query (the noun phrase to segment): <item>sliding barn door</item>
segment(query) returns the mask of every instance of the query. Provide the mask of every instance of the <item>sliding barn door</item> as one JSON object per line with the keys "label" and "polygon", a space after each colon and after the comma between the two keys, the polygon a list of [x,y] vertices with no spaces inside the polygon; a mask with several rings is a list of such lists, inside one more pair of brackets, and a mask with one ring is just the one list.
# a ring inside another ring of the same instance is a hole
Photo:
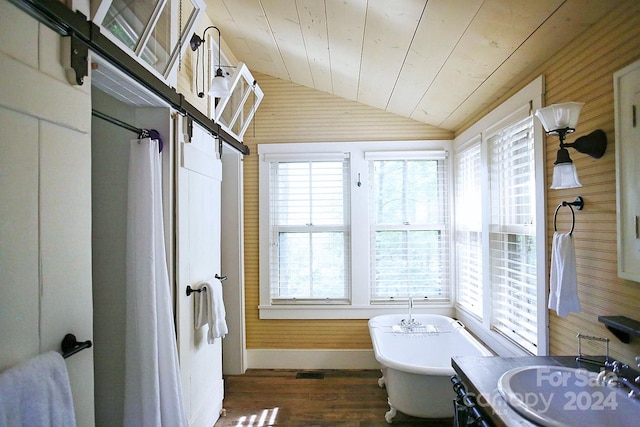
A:
{"label": "sliding barn door", "polygon": [[178,116],[176,125],[178,138],[177,173],[177,214],[176,259],[177,263],[176,316],[179,353],[184,400],[190,426],[199,427],[211,427],[217,419],[222,408],[223,391],[222,368],[222,350],[221,339],[216,339],[214,344],[207,344],[206,326],[198,330],[194,329],[194,295],[186,296],[186,288],[220,273],[220,229],[222,164],[216,151],[218,144],[214,138],[194,123],[191,142],[186,141],[188,132],[185,118]]}

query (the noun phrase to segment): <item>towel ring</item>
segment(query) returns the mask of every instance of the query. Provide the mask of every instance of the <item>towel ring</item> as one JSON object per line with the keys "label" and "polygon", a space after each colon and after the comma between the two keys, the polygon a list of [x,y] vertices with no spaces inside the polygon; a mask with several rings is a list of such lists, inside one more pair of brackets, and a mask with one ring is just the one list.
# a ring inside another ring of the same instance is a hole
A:
{"label": "towel ring", "polygon": [[560,204],[557,207],[554,214],[554,231],[558,232],[557,231],[557,214],[561,207],[566,206],[570,208],[572,216],[572,223],[571,228],[569,234],[572,235],[575,227],[575,213],[573,209],[575,205],[577,210],[582,210],[584,206],[584,202],[581,196],[577,196],[574,202],[568,202],[564,201]]}

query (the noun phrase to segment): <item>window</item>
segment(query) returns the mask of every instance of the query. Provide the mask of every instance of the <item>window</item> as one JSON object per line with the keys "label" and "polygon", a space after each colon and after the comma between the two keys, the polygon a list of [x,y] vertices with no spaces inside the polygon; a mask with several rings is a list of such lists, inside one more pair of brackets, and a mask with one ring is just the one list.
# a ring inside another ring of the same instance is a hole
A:
{"label": "window", "polygon": [[409,297],[420,298],[419,304],[449,315],[453,314],[450,285],[449,170],[447,155],[448,141],[415,141],[387,143],[338,143],[262,144],[258,145],[260,201],[260,318],[366,318],[406,306]]}
{"label": "window", "polygon": [[455,219],[456,228],[455,240],[457,284],[457,305],[478,318],[482,318],[483,304],[483,273],[481,189],[481,151],[480,138],[475,138],[455,155],[456,174],[455,199],[456,212]]}
{"label": "window", "polygon": [[487,138],[489,163],[489,178],[491,209],[491,215],[489,225],[489,241],[490,281],[492,288],[492,327],[532,353],[536,353],[537,341],[537,269],[535,223],[535,192],[533,118],[531,115],[503,128]]}
{"label": "window", "polygon": [[541,105],[543,79],[538,78],[457,138],[455,188],[456,212],[455,231],[457,300],[458,316],[469,328],[501,355],[548,354],[546,295],[546,282],[543,148],[541,127],[533,120],[532,112]]}
{"label": "window", "polygon": [[[214,120],[219,123],[228,132],[236,137],[241,142],[245,133],[249,126],[264,95],[262,90],[245,64],[239,63],[237,66],[230,83],[231,96],[220,99],[216,105],[215,99],[210,97],[214,112]],[[218,66],[213,63],[213,55],[210,69],[214,73]],[[216,40],[211,39],[211,44],[212,48],[217,48]]]}
{"label": "window", "polygon": [[298,160],[292,161],[274,158],[270,162],[270,216],[271,220],[270,255],[271,302],[348,302],[350,285],[349,264],[348,189],[349,166],[348,157],[341,153],[334,155],[310,155],[314,160]]}
{"label": "window", "polygon": [[437,159],[426,159],[423,153],[366,153],[365,158],[369,160],[371,245],[372,282],[371,297],[372,302],[388,301],[398,298],[416,297],[430,300],[448,302],[449,298],[448,203],[448,193],[444,157]]}
{"label": "window", "polygon": [[170,0],[138,0],[134,1],[116,0],[102,0],[96,2],[92,18],[95,23],[102,26],[103,33],[123,50],[136,59],[149,70],[171,86],[175,86],[177,81],[176,67],[181,52],[184,52],[199,16],[203,13],[205,5],[203,0],[186,0],[177,5]]}

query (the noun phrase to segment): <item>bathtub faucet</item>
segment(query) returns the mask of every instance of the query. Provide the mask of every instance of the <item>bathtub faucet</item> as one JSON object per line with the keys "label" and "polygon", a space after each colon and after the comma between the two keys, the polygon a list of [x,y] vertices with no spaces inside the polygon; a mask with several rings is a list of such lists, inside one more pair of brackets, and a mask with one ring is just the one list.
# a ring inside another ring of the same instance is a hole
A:
{"label": "bathtub faucet", "polygon": [[408,309],[408,319],[402,319],[400,325],[403,330],[407,331],[411,331],[414,327],[419,326],[420,326],[420,322],[416,321],[413,317],[412,313],[413,309],[413,297],[409,297],[408,302],[409,302]]}

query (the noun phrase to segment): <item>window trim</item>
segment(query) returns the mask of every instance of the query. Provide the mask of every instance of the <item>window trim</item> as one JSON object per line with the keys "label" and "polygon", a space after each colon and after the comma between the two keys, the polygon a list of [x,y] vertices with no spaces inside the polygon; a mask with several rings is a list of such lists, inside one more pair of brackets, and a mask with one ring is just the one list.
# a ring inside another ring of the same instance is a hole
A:
{"label": "window trim", "polygon": [[[538,344],[536,355],[547,355],[549,350],[548,326],[549,322],[546,302],[548,287],[547,283],[548,277],[546,257],[547,242],[546,229],[546,177],[544,163],[543,131],[540,122],[534,119],[534,153],[536,184],[535,199],[536,231],[537,297],[537,316],[538,320],[537,331]],[[523,105],[529,104],[531,112],[542,107],[544,92],[544,76],[541,75],[455,138],[454,146],[457,151],[467,146],[474,139],[489,134],[520,111]],[[501,356],[521,356],[531,354],[491,328],[491,290],[487,259],[484,263],[483,276],[483,315],[481,320],[461,307],[456,306],[456,316],[476,335]],[[488,169],[485,165],[482,174],[482,194],[489,194]],[[483,243],[484,253],[488,253],[488,231],[487,220],[483,220]],[[490,202],[482,205],[483,218],[488,219],[490,215]],[[481,140],[481,159],[487,159],[487,144]]]}
{"label": "window trim", "polygon": [[[405,301],[393,303],[370,303],[370,275],[369,252],[361,250],[359,245],[369,245],[369,227],[351,228],[352,243],[351,248],[352,273],[351,305],[341,305],[318,304],[310,305],[284,305],[271,303],[268,272],[269,256],[269,246],[261,243],[269,240],[269,170],[267,158],[286,156],[292,153],[334,153],[339,152],[350,153],[351,195],[351,225],[368,216],[368,161],[365,157],[365,152],[402,151],[451,151],[451,140],[433,140],[429,141],[413,141],[294,143],[258,144],[257,151],[259,166],[259,217],[260,293],[259,314],[261,319],[367,319],[380,314],[403,313],[407,310]],[[454,316],[453,299],[453,289],[451,289],[451,302],[426,305],[416,304],[413,311],[421,313],[441,314],[448,316]],[[447,178],[451,186],[453,166],[447,167]],[[356,273],[355,263],[364,266],[360,273]],[[451,190],[448,201],[451,207],[453,200]],[[452,225],[452,208],[447,216]],[[451,275],[453,263],[449,263],[449,269]],[[448,241],[452,245],[452,232]]]}

